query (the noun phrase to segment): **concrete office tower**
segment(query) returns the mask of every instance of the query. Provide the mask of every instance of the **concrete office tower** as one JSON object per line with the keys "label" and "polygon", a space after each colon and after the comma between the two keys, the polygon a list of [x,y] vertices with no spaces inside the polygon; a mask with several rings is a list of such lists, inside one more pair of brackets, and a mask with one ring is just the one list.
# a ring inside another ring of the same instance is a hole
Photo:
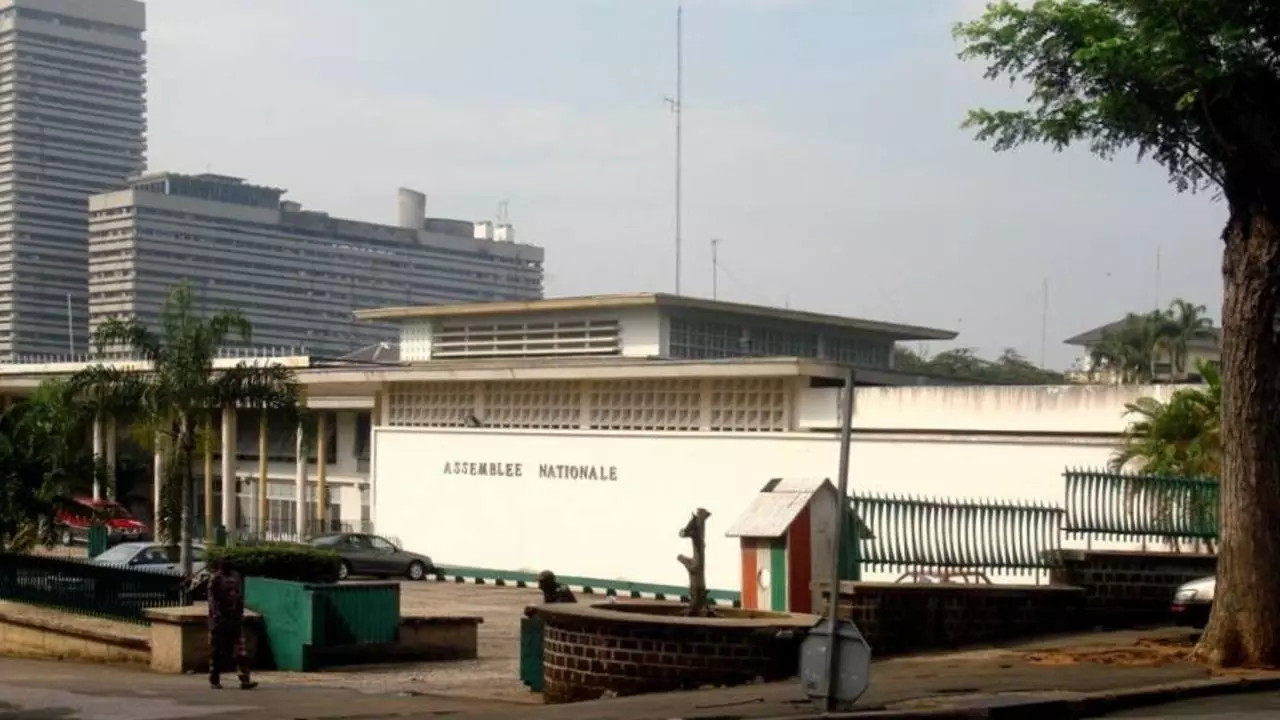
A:
{"label": "concrete office tower", "polygon": [[137,175],[145,166],[144,5],[133,0],[0,0],[0,361],[41,354],[67,354],[73,343],[76,353],[87,348],[87,198]]}
{"label": "concrete office tower", "polygon": [[426,197],[412,190],[400,189],[395,224],[387,225],[335,218],[282,199],[285,190],[249,184],[241,179],[211,174],[189,175],[162,173],[137,178],[126,188],[90,197],[90,327],[95,328],[107,318],[135,316],[154,328],[169,288],[190,281],[204,311],[238,307],[253,322],[255,347],[302,348],[316,357],[337,357],[397,336],[397,326],[356,322],[352,311],[369,308],[445,303],[541,299],[543,276],[543,249],[515,242],[510,225],[499,240],[493,224],[425,217]]}

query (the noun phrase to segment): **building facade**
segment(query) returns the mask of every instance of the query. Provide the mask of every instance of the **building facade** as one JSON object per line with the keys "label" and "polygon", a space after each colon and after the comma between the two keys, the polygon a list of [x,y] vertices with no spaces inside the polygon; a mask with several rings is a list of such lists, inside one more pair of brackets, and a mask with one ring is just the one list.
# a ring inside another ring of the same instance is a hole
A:
{"label": "building facade", "polygon": [[437,303],[538,299],[542,295],[543,249],[515,242],[511,227],[425,217],[425,196],[401,189],[399,224],[387,225],[335,218],[282,199],[283,190],[224,176],[163,173],[136,178],[129,187],[90,198],[89,258],[90,330],[112,317],[136,317],[154,327],[169,289],[188,281],[204,309],[239,308],[254,324],[253,346],[290,347],[317,357],[338,357],[394,336],[396,326],[356,321],[353,312],[369,308]]}
{"label": "building facade", "polygon": [[[202,481],[195,513],[207,522],[286,538],[320,527],[370,528],[447,566],[513,571],[553,570],[564,575],[683,586],[687,573],[673,558],[689,548],[676,533],[698,506],[710,510],[707,581],[713,589],[732,590],[741,583],[741,547],[727,532],[772,478],[836,478],[839,461],[839,386],[846,373],[843,364],[815,358],[743,356],[698,359],[663,357],[671,316],[696,309],[709,321],[825,335],[872,331],[871,321],[805,315],[788,324],[770,309],[650,295],[526,302],[524,322],[512,302],[385,311],[403,325],[403,344],[421,359],[366,365],[326,362],[304,357],[271,359],[294,367],[314,423],[314,443],[303,443],[296,427],[268,417],[265,463],[259,455],[262,426],[253,411],[241,410],[220,418],[222,447],[236,450],[196,464]],[[856,388],[849,480],[852,493],[974,498],[1061,504],[1065,495],[1064,469],[1106,466],[1127,424],[1124,407],[1144,395],[1166,400],[1175,386],[880,386]],[[565,343],[582,330],[583,314],[623,314],[612,354],[536,355],[553,348],[521,338],[519,354],[446,358],[436,354],[437,329],[461,323],[513,333],[559,326]],[[42,380],[78,370],[85,365],[0,366],[0,396],[28,393]],[[104,457],[114,459],[113,442],[128,429],[105,433]],[[1034,582],[1028,575],[1009,575],[1001,581]]]}
{"label": "building facade", "polygon": [[0,360],[15,360],[24,355],[65,354],[84,350],[87,331],[87,200],[90,195],[114,187],[142,170],[145,164],[145,122],[144,5],[133,0],[0,0]]}

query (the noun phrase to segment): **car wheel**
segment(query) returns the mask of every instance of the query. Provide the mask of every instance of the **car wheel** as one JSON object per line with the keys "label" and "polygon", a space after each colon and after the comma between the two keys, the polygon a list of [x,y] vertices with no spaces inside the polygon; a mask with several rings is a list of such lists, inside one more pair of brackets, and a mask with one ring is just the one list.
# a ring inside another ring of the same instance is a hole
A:
{"label": "car wheel", "polygon": [[408,566],[407,574],[408,578],[414,581],[422,581],[426,576],[426,569],[423,563],[419,561],[414,561]]}
{"label": "car wheel", "polygon": [[340,581],[347,580],[352,572],[349,564],[346,560],[341,561],[338,573],[338,578]]}

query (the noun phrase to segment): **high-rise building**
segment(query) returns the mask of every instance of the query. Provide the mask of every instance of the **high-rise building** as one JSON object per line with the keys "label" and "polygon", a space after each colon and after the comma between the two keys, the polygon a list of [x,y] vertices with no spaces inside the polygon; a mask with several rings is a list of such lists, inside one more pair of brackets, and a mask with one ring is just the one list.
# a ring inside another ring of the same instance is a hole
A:
{"label": "high-rise building", "polygon": [[72,347],[81,352],[87,345],[87,198],[136,176],[145,166],[145,122],[144,5],[134,0],[0,0],[0,361],[33,354],[66,354]]}
{"label": "high-rise building", "polygon": [[541,299],[544,251],[540,247],[516,243],[510,224],[426,218],[426,196],[411,190],[399,190],[399,222],[393,226],[336,218],[281,199],[285,191],[219,175],[158,173],[137,178],[126,188],[90,197],[89,254],[90,327],[95,328],[110,317],[135,317],[154,328],[169,290],[188,281],[204,311],[232,308],[241,309],[254,325],[253,346],[303,349],[315,356],[337,357],[396,336],[397,326],[357,322],[352,313],[359,309],[443,303]]}

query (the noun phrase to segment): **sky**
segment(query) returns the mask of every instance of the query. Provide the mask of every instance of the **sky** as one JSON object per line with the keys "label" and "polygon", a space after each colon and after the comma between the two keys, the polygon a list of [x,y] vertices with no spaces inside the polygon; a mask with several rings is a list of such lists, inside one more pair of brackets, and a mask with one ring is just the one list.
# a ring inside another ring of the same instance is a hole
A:
{"label": "sky", "polygon": [[[950,27],[981,12],[982,0],[684,0],[682,294],[712,296],[711,238],[719,238],[718,298],[958,330],[957,342],[930,344],[931,352],[966,346],[992,358],[1009,346],[1050,367],[1066,368],[1080,353],[1062,339],[1179,296],[1221,312],[1220,235],[1226,207],[1210,195],[1179,195],[1160,167],[1124,156],[1107,163],[1081,150],[1056,153],[1039,146],[996,154],[959,127],[969,107],[1017,107],[1026,93],[982,78],[982,66],[960,61]],[[217,172],[287,189],[289,198],[338,216],[393,224],[400,185],[427,193],[429,216],[491,220],[505,200],[518,240],[546,248],[546,296],[675,290],[675,122],[665,99],[676,92],[675,0],[147,0],[149,167],[153,171]]]}

